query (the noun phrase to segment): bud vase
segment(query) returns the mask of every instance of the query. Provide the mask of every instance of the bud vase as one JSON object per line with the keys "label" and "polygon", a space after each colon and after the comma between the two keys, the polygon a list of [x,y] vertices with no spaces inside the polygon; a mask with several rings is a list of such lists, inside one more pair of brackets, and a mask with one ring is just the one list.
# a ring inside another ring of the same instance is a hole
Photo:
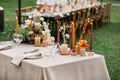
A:
{"label": "bud vase", "polygon": [[69,53],[68,46],[68,44],[62,44],[60,47],[60,54],[63,55],[69,55],[70,51]]}
{"label": "bud vase", "polygon": [[83,46],[81,49],[80,47],[80,56],[86,56],[86,50]]}

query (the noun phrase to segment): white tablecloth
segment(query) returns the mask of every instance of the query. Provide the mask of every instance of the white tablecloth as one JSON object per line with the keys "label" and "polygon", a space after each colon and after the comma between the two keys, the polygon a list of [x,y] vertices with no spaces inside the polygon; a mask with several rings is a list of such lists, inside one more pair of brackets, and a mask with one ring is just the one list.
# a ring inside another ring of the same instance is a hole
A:
{"label": "white tablecloth", "polygon": [[[104,56],[96,54],[93,56],[88,56],[82,57],[78,55],[77,56],[73,56],[69,55],[65,56],[57,54],[53,56],[48,57],[44,57],[36,59],[27,59],[23,60],[21,65],[19,66],[18,67],[10,63],[13,58],[14,57],[23,54],[24,50],[25,51],[31,50],[39,48],[41,50],[42,50],[44,49],[40,47],[35,47],[32,45],[25,45],[23,44],[21,45],[12,49],[0,51],[0,80],[110,80],[106,65],[104,58]],[[47,52],[49,50],[46,48],[47,50],[43,50],[45,51]]]}

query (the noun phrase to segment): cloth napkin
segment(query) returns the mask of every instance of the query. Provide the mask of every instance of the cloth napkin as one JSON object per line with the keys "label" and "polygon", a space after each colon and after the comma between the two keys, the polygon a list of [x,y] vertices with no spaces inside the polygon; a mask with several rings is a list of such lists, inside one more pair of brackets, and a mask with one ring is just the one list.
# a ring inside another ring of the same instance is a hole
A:
{"label": "cloth napkin", "polygon": [[11,63],[17,66],[20,66],[20,62],[21,63],[23,59],[32,58],[37,58],[42,56],[42,54],[40,53],[27,53],[29,54],[25,54],[18,56],[14,57],[11,61]]}
{"label": "cloth napkin", "polygon": [[10,45],[0,45],[0,51],[10,49],[13,47]]}

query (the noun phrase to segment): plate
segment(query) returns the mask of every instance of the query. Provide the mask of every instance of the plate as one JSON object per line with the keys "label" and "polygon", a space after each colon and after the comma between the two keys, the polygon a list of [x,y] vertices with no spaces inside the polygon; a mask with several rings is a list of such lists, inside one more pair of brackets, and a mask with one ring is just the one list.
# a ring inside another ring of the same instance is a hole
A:
{"label": "plate", "polygon": [[40,55],[31,56],[29,57],[25,57],[28,59],[33,59],[42,58],[42,57],[41,53]]}

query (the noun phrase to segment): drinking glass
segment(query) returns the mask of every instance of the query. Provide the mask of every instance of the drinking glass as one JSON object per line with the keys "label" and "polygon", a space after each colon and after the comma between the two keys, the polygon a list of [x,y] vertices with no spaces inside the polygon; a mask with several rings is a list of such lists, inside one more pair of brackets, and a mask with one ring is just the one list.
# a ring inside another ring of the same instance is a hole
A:
{"label": "drinking glass", "polygon": [[23,36],[20,34],[14,34],[13,39],[13,40],[17,45],[21,43],[23,40]]}

